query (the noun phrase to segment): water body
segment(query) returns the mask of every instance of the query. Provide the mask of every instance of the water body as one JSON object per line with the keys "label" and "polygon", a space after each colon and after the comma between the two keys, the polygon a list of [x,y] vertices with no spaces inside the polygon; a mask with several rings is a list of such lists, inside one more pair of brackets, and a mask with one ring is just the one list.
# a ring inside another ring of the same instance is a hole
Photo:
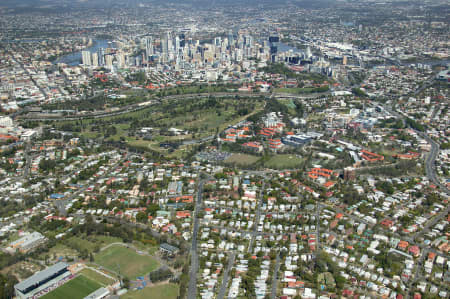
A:
{"label": "water body", "polygon": [[[61,63],[68,64],[66,65],[73,66],[77,66],[81,64],[82,56],[81,51],[77,51],[69,54],[64,55],[60,57],[56,60],[55,59],[54,64]],[[90,47],[83,50],[84,51],[89,51],[92,53],[96,52],[101,48],[107,48],[109,47],[108,43],[111,41],[105,40],[93,40],[93,45]]]}
{"label": "water body", "polygon": [[278,45],[278,52],[286,52],[290,50],[291,50],[295,53],[304,53],[304,50],[296,48],[297,47],[290,46],[284,43],[280,42]]}

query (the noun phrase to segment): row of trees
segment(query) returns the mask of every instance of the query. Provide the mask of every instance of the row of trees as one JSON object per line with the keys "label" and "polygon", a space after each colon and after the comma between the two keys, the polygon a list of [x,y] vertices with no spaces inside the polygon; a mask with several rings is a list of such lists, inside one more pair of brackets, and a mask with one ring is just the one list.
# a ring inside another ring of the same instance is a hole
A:
{"label": "row of trees", "polygon": [[0,274],[0,299],[6,299],[13,298],[14,296],[14,285],[19,282],[18,281],[16,277],[12,275],[8,274],[6,275]]}
{"label": "row of trees", "polygon": [[173,274],[169,268],[165,267],[162,267],[158,269],[154,271],[153,271],[149,274],[149,278],[151,282],[155,283],[157,282],[166,280],[172,278]]}

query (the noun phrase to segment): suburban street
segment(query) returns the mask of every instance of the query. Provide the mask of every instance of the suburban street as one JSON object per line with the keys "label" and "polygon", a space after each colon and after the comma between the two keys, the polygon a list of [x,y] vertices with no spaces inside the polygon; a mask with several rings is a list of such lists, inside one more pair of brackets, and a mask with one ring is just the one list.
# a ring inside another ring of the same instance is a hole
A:
{"label": "suburban street", "polygon": [[233,266],[236,254],[233,250],[232,252],[229,253],[229,258],[227,266],[224,271],[222,283],[218,294],[218,299],[223,299],[225,295],[227,289],[230,271]]}
{"label": "suburban street", "polygon": [[280,257],[280,253],[279,251],[276,257],[275,265],[272,280],[271,294],[270,298],[273,299],[277,298],[276,297],[276,294],[278,282],[278,274],[280,267],[280,263],[281,259]]}

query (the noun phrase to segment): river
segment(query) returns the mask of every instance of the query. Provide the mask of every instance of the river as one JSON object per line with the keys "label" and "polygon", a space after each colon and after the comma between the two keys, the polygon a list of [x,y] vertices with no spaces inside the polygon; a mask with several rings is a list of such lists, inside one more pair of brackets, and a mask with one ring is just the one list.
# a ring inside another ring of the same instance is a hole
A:
{"label": "river", "polygon": [[281,52],[286,52],[290,50],[291,50],[295,53],[304,53],[304,50],[300,49],[297,48],[284,43],[280,42],[278,46],[278,51]]}
{"label": "river", "polygon": [[[72,66],[77,66],[82,63],[81,62],[82,57],[81,52],[82,51],[79,51],[64,55],[60,57],[54,61],[54,64],[61,63],[63,63]],[[108,43],[111,42],[107,40],[103,40],[99,39],[100,40],[93,40],[93,45],[90,47],[83,50],[84,51],[89,51],[92,53],[96,52],[101,48],[107,48],[109,47]]]}

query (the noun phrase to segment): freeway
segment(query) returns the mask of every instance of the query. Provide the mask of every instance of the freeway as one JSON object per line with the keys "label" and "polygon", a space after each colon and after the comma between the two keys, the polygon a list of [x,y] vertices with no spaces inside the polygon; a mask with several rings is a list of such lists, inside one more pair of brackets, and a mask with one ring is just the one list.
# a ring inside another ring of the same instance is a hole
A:
{"label": "freeway", "polygon": [[331,94],[331,91],[327,91],[329,92],[314,93],[306,94],[296,94],[288,93],[276,92],[272,93],[273,97],[278,98],[284,98],[303,99],[313,99],[320,98],[324,96],[327,96]]}
{"label": "freeway", "polygon": [[101,111],[96,113],[82,114],[71,116],[57,116],[49,118],[50,117],[39,117],[39,115],[35,115],[27,116],[28,115],[18,116],[19,120],[20,119],[28,121],[71,121],[96,118],[102,118],[114,116],[138,111],[146,108],[154,104],[153,102],[149,102],[144,105],[132,104],[134,105],[127,106],[121,109],[112,111]]}
{"label": "freeway", "polygon": [[197,295],[197,274],[199,265],[198,263],[197,242],[197,238],[199,227],[199,220],[198,216],[199,212],[202,208],[202,200],[204,180],[199,183],[197,199],[194,215],[194,222],[192,238],[192,244],[190,254],[191,252],[191,259],[190,278],[188,288],[187,299],[195,299]]}
{"label": "freeway", "polygon": [[173,100],[177,99],[181,100],[185,99],[213,97],[228,97],[237,96],[256,98],[261,97],[270,98],[295,98],[299,99],[316,98],[331,94],[330,92],[301,95],[278,93],[273,93],[269,97],[267,93],[230,92],[218,92],[214,93],[203,93],[179,95],[175,95],[158,98],[154,98],[147,102],[128,105],[113,111],[102,111],[86,114],[81,114],[69,116],[42,117],[38,115],[16,115],[17,118],[29,121],[70,121],[86,119],[110,117],[137,111],[144,109],[159,102],[167,100]]}
{"label": "freeway", "polygon": [[219,97],[223,97],[242,96],[255,98],[258,97],[267,96],[267,94],[261,93],[254,93],[232,92],[220,92],[216,93],[207,93],[193,94],[179,95],[169,96],[158,98],[153,98],[149,101],[130,105],[119,108],[115,110],[105,111],[100,111],[87,114],[81,114],[69,116],[41,117],[38,115],[19,115],[16,117],[29,121],[70,121],[86,119],[110,117],[137,111],[144,109],[159,102],[167,100],[180,100],[196,98]]}

